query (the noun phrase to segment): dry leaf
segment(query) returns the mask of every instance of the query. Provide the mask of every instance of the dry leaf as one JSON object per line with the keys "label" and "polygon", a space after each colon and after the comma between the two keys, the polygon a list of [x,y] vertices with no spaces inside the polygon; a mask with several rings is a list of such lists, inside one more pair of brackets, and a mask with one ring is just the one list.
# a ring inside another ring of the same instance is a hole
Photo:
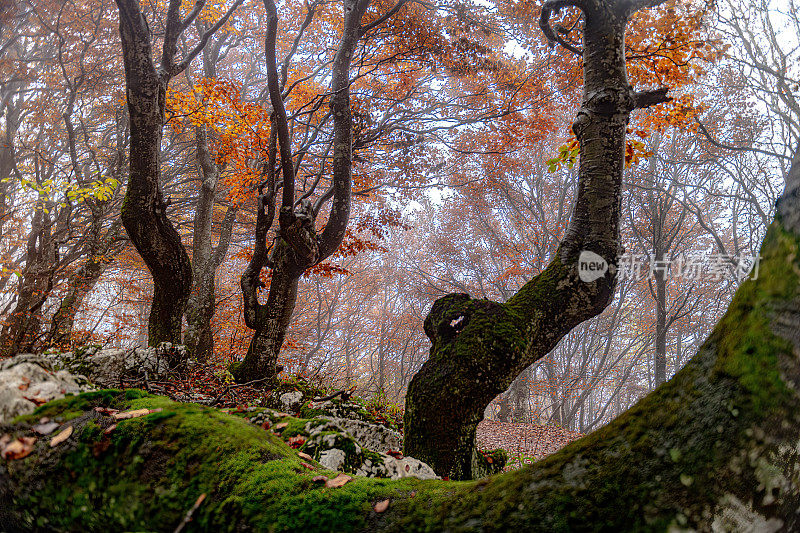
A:
{"label": "dry leaf", "polygon": [[43,405],[49,401],[45,399],[40,397],[31,397],[23,396],[23,398],[33,403],[37,406]]}
{"label": "dry leaf", "polygon": [[385,500],[380,501],[375,504],[374,509],[376,513],[382,513],[386,511],[388,509],[390,500],[389,499],[385,499]]}
{"label": "dry leaf", "polygon": [[120,420],[135,418],[162,411],[162,407],[157,409],[141,409],[112,414],[113,418]]}
{"label": "dry leaf", "polygon": [[315,467],[314,466],[307,463],[301,461],[300,464],[304,467],[311,470],[315,469]]}
{"label": "dry leaf", "polygon": [[269,420],[265,420],[261,425],[261,428],[265,430],[267,430],[270,428],[271,424]]}
{"label": "dry leaf", "polygon": [[29,383],[23,383],[18,386],[18,389],[24,391],[28,390],[29,386]]}
{"label": "dry leaf", "polygon": [[294,449],[301,447],[306,441],[305,437],[301,435],[297,435],[288,439],[287,442],[290,447]]}
{"label": "dry leaf", "polygon": [[73,427],[71,425],[66,428],[60,432],[50,440],[50,447],[54,447],[60,444],[69,438],[73,431]]}
{"label": "dry leaf", "polygon": [[287,427],[288,426],[288,422],[283,422],[276,424],[274,427],[274,431],[280,431]]}
{"label": "dry leaf", "polygon": [[37,439],[34,437],[22,437],[3,447],[2,456],[8,460],[17,460],[28,456],[33,450],[33,446]]}
{"label": "dry leaf", "polygon": [[281,413],[278,413],[274,416],[284,418],[290,416],[290,414],[283,412],[279,412]]}
{"label": "dry leaf", "polygon": [[403,459],[404,456],[403,456],[402,452],[395,450],[390,450],[386,452],[386,454],[397,459]]}
{"label": "dry leaf", "polygon": [[47,423],[41,423],[33,426],[32,429],[37,433],[41,435],[48,435],[57,429],[61,424],[54,422],[49,422]]}
{"label": "dry leaf", "polygon": [[317,475],[312,478],[312,482],[321,483],[325,483],[330,479],[325,476],[321,475]]}
{"label": "dry leaf", "polygon": [[114,431],[115,428],[116,430],[117,424],[112,424],[103,431],[104,435],[107,435]]}
{"label": "dry leaf", "polygon": [[344,474],[339,474],[336,478],[330,479],[324,483],[327,488],[340,488],[353,479],[351,476]]}
{"label": "dry leaf", "polygon": [[303,452],[297,452],[298,457],[308,460],[313,460],[313,459],[310,455]]}
{"label": "dry leaf", "polygon": [[113,409],[106,407],[95,407],[94,410],[100,414],[111,415],[115,414],[119,412],[117,409]]}

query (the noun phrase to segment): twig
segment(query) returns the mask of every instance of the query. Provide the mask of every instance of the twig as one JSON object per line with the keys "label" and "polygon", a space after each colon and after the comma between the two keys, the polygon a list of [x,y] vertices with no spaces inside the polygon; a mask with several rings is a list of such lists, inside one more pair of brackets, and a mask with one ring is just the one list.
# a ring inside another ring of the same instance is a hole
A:
{"label": "twig", "polygon": [[202,503],[206,497],[206,493],[202,493],[197,499],[193,506],[189,510],[183,520],[174,531],[174,533],[180,533],[189,522],[191,521],[193,513],[197,510]]}

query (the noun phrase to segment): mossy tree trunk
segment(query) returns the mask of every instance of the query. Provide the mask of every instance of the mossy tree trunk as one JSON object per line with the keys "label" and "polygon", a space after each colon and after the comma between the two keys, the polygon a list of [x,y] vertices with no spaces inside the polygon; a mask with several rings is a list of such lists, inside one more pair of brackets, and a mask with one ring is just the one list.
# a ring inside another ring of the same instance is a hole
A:
{"label": "mossy tree trunk", "polygon": [[[425,331],[432,343],[430,357],[410,383],[406,399],[404,452],[428,463],[441,475],[456,479],[471,479],[476,427],[490,401],[506,389],[524,369],[551,351],[560,339],[581,322],[602,312],[612,299],[618,255],[622,173],[624,166],[625,131],[632,110],[666,101],[666,89],[636,94],[626,79],[624,33],[628,18],[638,9],[658,2],[615,1],[611,2],[554,0],[544,3],[540,25],[550,39],[579,52],[549,28],[550,14],[568,6],[580,8],[584,13],[583,45],[584,83],[582,103],[572,128],[580,144],[580,164],[577,196],[569,227],[550,265],[504,304],[474,299],[465,294],[450,294],[436,301],[425,321]],[[588,282],[579,278],[579,258],[603,261],[609,266],[605,274]]]}

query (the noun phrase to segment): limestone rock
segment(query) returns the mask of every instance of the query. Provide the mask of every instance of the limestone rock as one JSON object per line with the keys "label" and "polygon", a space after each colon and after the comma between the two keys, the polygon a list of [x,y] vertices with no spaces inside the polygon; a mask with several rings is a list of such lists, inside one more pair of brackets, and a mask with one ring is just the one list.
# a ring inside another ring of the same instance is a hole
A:
{"label": "limestone rock", "polygon": [[0,366],[0,423],[10,422],[14,417],[32,413],[38,404],[64,397],[67,394],[74,394],[93,389],[88,383],[85,377],[78,375],[74,375],[65,370],[53,371],[47,359],[27,355],[22,357],[14,357],[3,362]]}
{"label": "limestone rock", "polygon": [[287,392],[280,395],[279,399],[281,407],[284,411],[297,412],[300,408],[302,406],[303,394],[301,391],[293,391],[291,392]]}

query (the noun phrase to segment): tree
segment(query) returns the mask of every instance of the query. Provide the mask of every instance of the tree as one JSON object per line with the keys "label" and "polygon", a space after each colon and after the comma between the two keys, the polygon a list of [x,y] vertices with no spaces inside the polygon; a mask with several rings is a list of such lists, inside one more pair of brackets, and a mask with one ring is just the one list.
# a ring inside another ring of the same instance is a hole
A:
{"label": "tree", "polygon": [[[619,239],[622,174],[625,160],[625,133],[631,111],[666,101],[666,89],[635,93],[629,84],[626,76],[624,36],[628,18],[638,10],[658,2],[572,2],[560,0],[544,3],[539,24],[549,39],[577,52],[576,48],[549,26],[551,14],[569,6],[579,8],[585,17],[583,32],[584,84],[582,104],[572,128],[580,145],[580,164],[577,197],[568,229],[551,264],[503,304],[470,298],[467,294],[452,294],[437,300],[425,321],[425,331],[432,343],[430,358],[411,381],[406,399],[404,452],[428,463],[441,475],[456,479],[470,479],[477,463],[474,441],[476,428],[488,403],[506,388],[530,364],[547,354],[564,335],[583,321],[600,313],[611,300],[614,288]],[[588,283],[580,280],[577,260],[587,251],[604,260],[609,269],[603,276]]]}
{"label": "tree", "polygon": [[[278,29],[277,8],[271,0],[264,0],[269,15],[266,50],[269,95],[273,111],[270,154],[266,167],[268,179],[259,187],[259,202],[253,258],[242,276],[245,324],[255,332],[246,356],[232,371],[237,381],[273,380],[279,371],[277,357],[296,302],[298,281],[303,272],[332,255],[343,242],[351,208],[353,127],[350,97],[350,65],[356,46],[368,27],[362,27],[361,21],[369,6],[369,0],[346,0],[341,39],[331,66],[330,111],[333,120],[331,186],[314,206],[305,198],[295,202],[295,179],[303,153],[295,160],[292,153],[292,142],[282,93],[287,77],[278,78],[275,41]],[[268,297],[265,305],[258,302],[261,270],[267,265],[272,269]],[[267,247],[267,236],[275,216],[276,196],[280,185],[282,192],[278,217],[279,231],[270,251]],[[316,218],[323,203],[332,201],[328,219],[323,230],[317,234]],[[274,169],[279,154],[281,177],[275,176]],[[313,9],[309,7],[307,21],[313,17]],[[282,63],[287,68],[291,53]],[[274,153],[277,145],[281,153]]]}
{"label": "tree", "polygon": [[186,16],[181,16],[181,0],[170,0],[164,24],[160,63],[157,67],[153,60],[153,34],[137,0],[118,0],[121,36],[130,122],[130,174],[121,216],[126,230],[153,277],[154,289],[149,319],[148,342],[152,347],[164,342],[180,345],[182,320],[186,304],[192,290],[192,267],[187,253],[178,233],[166,214],[167,203],[162,192],[161,177],[161,143],[164,124],[167,86],[172,78],[185,70],[194,57],[200,53],[210,38],[226,21],[243,0],[236,0],[221,18],[199,37],[199,42],[180,61],[176,61],[178,41],[183,38],[186,30],[197,18],[205,6],[205,0],[198,1]]}

